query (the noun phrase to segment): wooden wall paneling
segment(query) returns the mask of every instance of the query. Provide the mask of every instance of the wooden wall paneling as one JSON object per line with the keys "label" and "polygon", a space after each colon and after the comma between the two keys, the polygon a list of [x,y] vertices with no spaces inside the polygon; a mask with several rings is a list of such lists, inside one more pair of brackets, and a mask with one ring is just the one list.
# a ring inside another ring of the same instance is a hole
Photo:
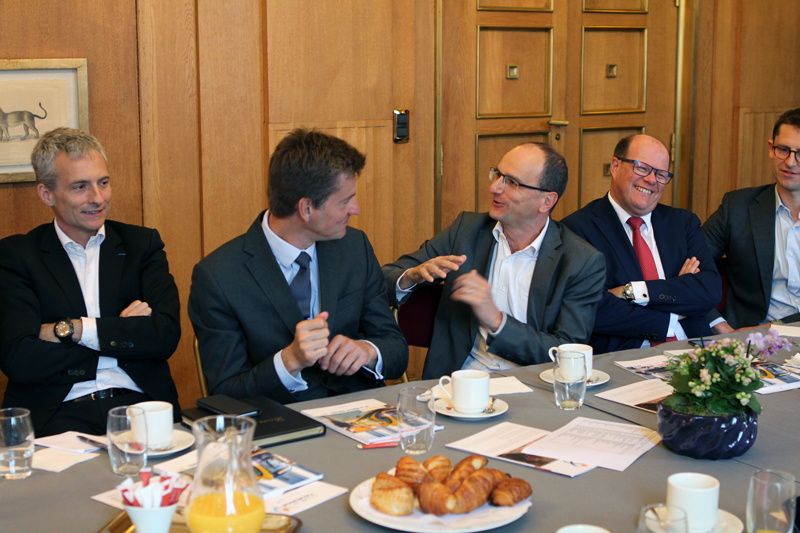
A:
{"label": "wooden wall paneling", "polygon": [[610,190],[611,174],[607,168],[610,164],[616,144],[623,138],[630,135],[641,133],[642,128],[617,128],[591,129],[583,128],[581,132],[581,163],[579,173],[579,208],[604,195]]}
{"label": "wooden wall paneling", "polygon": [[264,76],[262,68],[262,15],[260,2],[228,2],[224,0],[209,0],[197,3],[198,58],[200,125],[202,228],[202,254],[206,255],[232,238],[245,232],[266,204],[264,173],[264,128],[265,98],[262,82]]}
{"label": "wooden wall paneling", "polygon": [[[622,29],[616,28],[595,28],[587,27],[584,31],[584,55],[582,69],[582,113],[619,113],[645,110],[645,83],[647,55],[647,28]],[[615,77],[608,77],[607,68],[615,68]]]}
{"label": "wooden wall paneling", "polygon": [[739,118],[738,166],[736,188],[752,187],[774,182],[772,167],[767,141],[771,140],[773,128],[777,118],[787,109],[780,107],[763,109],[739,108]]}
{"label": "wooden wall paneling", "polygon": [[647,12],[648,8],[648,0],[583,0],[584,7],[584,11],[613,12]]}
{"label": "wooden wall paneling", "polygon": [[525,11],[553,11],[552,0],[478,0],[478,10],[502,10]]}
{"label": "wooden wall paneling", "polygon": [[179,347],[170,360],[170,366],[182,406],[192,406],[201,395],[192,348],[193,330],[186,311],[193,267],[202,257],[202,224],[200,198],[199,122],[197,84],[196,14],[194,0],[183,0],[179,2],[160,2],[156,0],[138,0],[139,83],[141,127],[143,216],[145,226],[157,228],[165,244],[171,271],[176,280],[181,300],[181,317],[182,335]]}

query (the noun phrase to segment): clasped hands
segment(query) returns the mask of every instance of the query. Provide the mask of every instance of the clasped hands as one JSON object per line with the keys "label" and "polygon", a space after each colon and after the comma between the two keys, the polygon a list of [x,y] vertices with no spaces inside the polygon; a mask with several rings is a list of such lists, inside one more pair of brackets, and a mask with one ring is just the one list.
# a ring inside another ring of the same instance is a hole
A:
{"label": "clasped hands", "polygon": [[[152,310],[146,302],[135,300],[119,314],[120,317],[146,316],[151,316]],[[54,329],[55,323],[49,323],[40,325],[40,331],[39,338],[44,341],[58,343],[61,341],[55,336]],[[73,329],[74,330],[72,338],[75,343],[79,342],[82,337],[82,319],[72,319]]]}
{"label": "clasped hands", "polygon": [[[678,275],[679,276],[687,274],[696,274],[700,272],[699,266],[700,262],[695,256],[690,258],[686,259]],[[615,296],[622,299],[624,296],[623,292],[624,290],[624,285],[607,290]]]}
{"label": "clasped hands", "polygon": [[322,370],[338,376],[350,376],[354,374],[364,366],[373,366],[377,360],[377,351],[374,346],[367,342],[354,340],[342,335],[337,335],[331,339],[327,321],[329,313],[325,311],[318,314],[312,319],[299,322],[296,327],[295,336],[293,343],[282,350],[281,355],[286,370],[293,376],[297,376],[302,369],[318,364]]}

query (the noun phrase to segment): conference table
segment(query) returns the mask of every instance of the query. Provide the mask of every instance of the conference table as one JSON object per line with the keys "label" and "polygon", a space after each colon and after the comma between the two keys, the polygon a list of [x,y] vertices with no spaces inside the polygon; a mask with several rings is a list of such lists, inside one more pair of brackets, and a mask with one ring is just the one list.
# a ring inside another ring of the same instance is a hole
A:
{"label": "conference table", "polygon": [[[489,465],[529,481],[533,489],[530,510],[518,520],[495,530],[502,532],[554,532],[564,525],[581,523],[599,525],[615,533],[635,531],[640,508],[647,504],[666,501],[667,477],[676,472],[703,472],[720,480],[720,508],[744,521],[748,482],[752,473],[763,468],[787,470],[800,480],[800,434],[800,389],[759,397],[765,410],[759,418],[758,436],[754,447],[740,458],[719,461],[697,460],[673,454],[659,443],[622,472],[597,467],[579,477],[572,478],[492,459]],[[655,414],[594,397],[598,393],[642,379],[612,363],[616,360],[632,360],[662,353],[664,348],[677,349],[689,346],[684,341],[664,347],[604,354],[594,357],[594,367],[609,374],[610,382],[588,389],[585,405],[576,411],[562,411],[556,407],[551,386],[540,379],[539,374],[553,365],[543,364],[500,372],[495,375],[514,376],[534,390],[530,393],[502,395],[509,408],[507,412],[494,418],[467,420],[436,416],[443,429],[436,434],[432,451],[421,459],[443,453],[455,463],[468,454],[444,446],[505,421],[554,432],[579,416],[613,422],[628,422],[656,429]],[[121,511],[90,499],[94,495],[113,489],[121,480],[112,473],[105,451],[100,456],[58,473],[35,470],[29,478],[19,481],[0,481],[0,531],[97,533]],[[358,450],[355,441],[329,430],[326,436],[275,446],[270,449],[323,474],[326,482],[352,490],[363,481],[392,467],[403,454],[399,448]],[[360,517],[351,509],[347,493],[299,514],[305,532],[389,531]],[[370,398],[394,404],[399,391],[406,383],[373,390],[290,405],[299,410]],[[434,387],[435,381],[413,382],[417,386]],[[774,358],[776,362],[790,355],[784,351]],[[748,333],[736,333],[730,336],[744,338]]]}

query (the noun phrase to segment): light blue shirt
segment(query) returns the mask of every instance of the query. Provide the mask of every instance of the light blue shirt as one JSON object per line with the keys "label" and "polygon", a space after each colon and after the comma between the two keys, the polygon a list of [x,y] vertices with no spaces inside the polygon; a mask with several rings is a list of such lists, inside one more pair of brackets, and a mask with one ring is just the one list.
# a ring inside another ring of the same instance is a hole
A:
{"label": "light blue shirt", "polygon": [[777,320],[800,311],[800,222],[795,222],[790,211],[782,202],[776,188],[775,192],[776,200],[775,229],[775,248],[771,296],[766,320]]}
{"label": "light blue shirt", "polygon": [[[268,223],[268,209],[263,217],[261,226],[269,245],[289,286],[299,271],[300,267],[295,261],[299,254],[305,251],[310,257],[309,269],[311,288],[310,315],[307,319],[315,317],[320,311],[319,288],[319,265],[317,260],[315,243],[305,250],[299,249],[285,241],[272,231]],[[306,381],[302,377],[302,371],[296,377],[291,375],[283,363],[281,350],[273,356],[273,362],[278,376],[284,386],[292,393],[307,390],[308,386]],[[383,366],[380,351],[374,344],[370,343],[376,349],[378,356],[375,371],[367,367],[362,367],[363,370],[371,374],[375,379],[383,380],[382,372]]]}

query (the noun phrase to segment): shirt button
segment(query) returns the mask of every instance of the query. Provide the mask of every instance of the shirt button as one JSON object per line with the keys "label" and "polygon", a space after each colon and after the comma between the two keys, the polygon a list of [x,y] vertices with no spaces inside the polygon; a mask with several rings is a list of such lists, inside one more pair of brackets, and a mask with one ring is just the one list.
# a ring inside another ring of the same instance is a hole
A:
{"label": "shirt button", "polygon": [[505,285],[504,287],[503,285],[502,290],[505,291],[506,289]]}

